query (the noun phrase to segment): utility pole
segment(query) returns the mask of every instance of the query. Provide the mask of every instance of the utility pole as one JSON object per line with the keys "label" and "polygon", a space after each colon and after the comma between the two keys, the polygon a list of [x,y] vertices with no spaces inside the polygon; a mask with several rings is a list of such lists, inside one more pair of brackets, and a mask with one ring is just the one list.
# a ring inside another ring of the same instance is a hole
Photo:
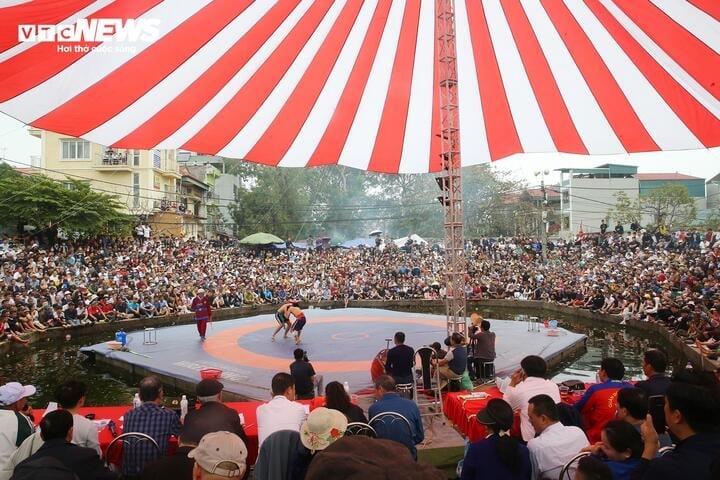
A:
{"label": "utility pole", "polygon": [[542,194],[541,211],[541,230],[540,234],[541,242],[541,252],[543,263],[547,263],[547,244],[548,222],[548,213],[547,209],[548,205],[547,193],[544,180],[545,176],[549,174],[549,170],[543,170],[541,171],[536,171],[534,176],[541,176],[541,190]]}

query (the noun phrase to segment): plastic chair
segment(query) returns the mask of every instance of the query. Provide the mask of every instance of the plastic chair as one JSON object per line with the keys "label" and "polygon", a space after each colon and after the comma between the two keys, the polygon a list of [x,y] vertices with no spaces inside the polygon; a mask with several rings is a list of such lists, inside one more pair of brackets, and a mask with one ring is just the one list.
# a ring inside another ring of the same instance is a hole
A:
{"label": "plastic chair", "polygon": [[[440,386],[439,370],[437,368],[433,369],[431,365],[431,360],[436,357],[435,350],[427,346],[419,348],[416,352],[416,356],[420,359],[421,375],[415,384],[414,399],[423,416],[439,416],[442,420],[444,425],[445,418],[443,410],[443,404]],[[427,411],[423,413],[423,407],[427,407]]]}
{"label": "plastic chair", "polygon": [[348,423],[344,436],[366,436],[372,438],[377,438],[377,434],[374,428],[368,424],[361,422],[352,422]]}
{"label": "plastic chair", "polygon": [[415,444],[413,427],[407,419],[402,414],[395,412],[383,412],[376,415],[370,419],[369,424],[375,431],[378,438],[396,441],[406,445],[411,452]]}
{"label": "plastic chair", "polygon": [[[115,458],[113,454],[118,445],[122,445],[122,455],[123,463],[130,459],[135,460],[139,457],[143,459],[146,463],[161,456],[160,449],[155,439],[146,434],[138,432],[128,432],[115,437],[108,446],[105,452],[105,465],[111,469],[116,469],[112,462]],[[150,448],[152,453],[147,461],[148,456],[144,455],[143,449]],[[137,462],[132,463],[137,464]]]}
{"label": "plastic chair", "polygon": [[590,455],[590,452],[580,452],[580,453],[571,458],[563,467],[560,472],[558,479],[561,480],[572,480],[575,476],[570,474],[572,469],[573,473],[575,468],[576,468],[575,464],[582,458],[586,456]]}
{"label": "plastic chair", "polygon": [[661,458],[668,454],[674,451],[675,447],[675,445],[671,445],[673,446],[666,446],[659,449],[658,454]]}

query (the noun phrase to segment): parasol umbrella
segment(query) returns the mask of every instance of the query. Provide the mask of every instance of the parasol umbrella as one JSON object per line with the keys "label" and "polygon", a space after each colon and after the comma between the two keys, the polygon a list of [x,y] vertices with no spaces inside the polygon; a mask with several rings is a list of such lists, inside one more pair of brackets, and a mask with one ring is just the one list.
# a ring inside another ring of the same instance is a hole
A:
{"label": "parasol umbrella", "polygon": [[382,234],[384,232],[380,231],[382,230],[376,229],[369,233],[369,236],[378,236]]}
{"label": "parasol umbrella", "polygon": [[267,233],[259,232],[254,234],[247,236],[240,240],[240,244],[253,245],[264,245],[273,244],[284,243],[284,241],[278,237],[274,235]]}

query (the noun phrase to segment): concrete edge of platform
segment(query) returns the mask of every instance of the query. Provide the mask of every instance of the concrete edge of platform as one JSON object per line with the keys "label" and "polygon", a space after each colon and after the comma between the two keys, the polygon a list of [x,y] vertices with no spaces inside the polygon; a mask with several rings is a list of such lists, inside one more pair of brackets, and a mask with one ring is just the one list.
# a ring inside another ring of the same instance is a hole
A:
{"label": "concrete edge of platform", "polygon": [[[191,313],[144,319],[125,320],[120,322],[107,323],[69,329],[59,328],[52,328],[42,334],[32,333],[28,337],[32,343],[45,338],[61,338],[69,333],[75,336],[91,335],[105,332],[111,334],[121,327],[127,331],[187,324],[195,322]],[[468,301],[468,309],[487,307],[505,308],[521,311],[525,310],[540,311],[544,313],[556,313],[618,325],[621,320],[619,316],[605,315],[585,310],[539,301],[491,299],[476,301]],[[720,366],[720,361],[713,361],[706,358],[696,349],[690,346],[658,324],[630,320],[625,326],[632,330],[654,334],[661,337],[685,356],[695,366],[705,370],[713,371]],[[444,307],[444,301],[435,300],[386,301],[361,300],[349,302],[348,308],[381,308],[406,311],[411,310],[435,312]],[[274,312],[278,306],[271,304],[218,310],[214,312],[214,321],[221,321]],[[316,308],[329,309],[344,308],[344,301],[322,301],[310,304]],[[9,342],[0,342],[0,352],[5,353],[10,346]]]}

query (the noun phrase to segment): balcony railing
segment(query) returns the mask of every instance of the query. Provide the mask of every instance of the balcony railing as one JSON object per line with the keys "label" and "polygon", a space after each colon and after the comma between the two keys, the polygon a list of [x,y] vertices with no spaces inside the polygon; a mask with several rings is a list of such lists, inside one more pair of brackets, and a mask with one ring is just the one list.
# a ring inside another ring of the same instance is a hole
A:
{"label": "balcony railing", "polygon": [[128,158],[127,153],[122,153],[116,150],[108,148],[103,153],[101,160],[100,166],[107,167],[116,167],[120,166],[129,167]]}

